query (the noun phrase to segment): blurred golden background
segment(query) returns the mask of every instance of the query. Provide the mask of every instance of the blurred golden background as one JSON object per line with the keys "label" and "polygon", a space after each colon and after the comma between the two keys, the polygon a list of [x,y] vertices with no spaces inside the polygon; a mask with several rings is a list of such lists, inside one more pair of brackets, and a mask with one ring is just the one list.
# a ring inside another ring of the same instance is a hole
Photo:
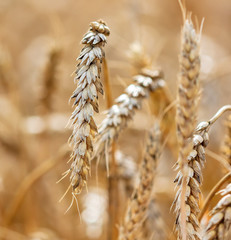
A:
{"label": "blurred golden background", "polygon": [[[90,0],[0,0],[0,145],[0,239],[60,240],[106,239],[107,205],[107,182],[106,171],[103,166],[98,169],[99,180],[96,182],[94,162],[92,173],[88,185],[88,194],[85,189],[78,199],[82,222],[74,205],[64,216],[72,198],[67,195],[61,203],[58,202],[68,186],[68,178],[56,185],[62,173],[68,169],[69,153],[65,145],[71,133],[70,129],[65,127],[73,109],[68,101],[75,88],[72,74],[76,67],[76,59],[82,47],[80,42],[91,21],[102,19],[106,22],[111,31],[105,51],[108,64],[113,100],[123,92],[125,87],[132,82],[131,77],[135,73],[134,62],[131,58],[131,50],[141,50],[150,57],[154,66],[162,69],[173,99],[175,99],[178,68],[178,57],[180,46],[180,33],[182,22],[182,15],[177,0],[116,0],[100,0],[96,1]],[[205,18],[202,34],[201,55],[202,60],[200,77],[202,87],[199,120],[207,120],[223,105],[231,103],[231,43],[231,2],[226,0],[187,1],[187,9],[192,12],[192,20],[196,15],[199,23]],[[129,174],[133,176],[142,157],[146,133],[153,123],[148,104],[144,103],[142,108],[119,139],[116,154],[117,161],[128,161]],[[174,214],[170,209],[174,194],[174,186],[173,181],[175,173],[172,168],[175,162],[175,153],[165,152],[161,157],[155,184],[155,196],[167,229],[173,230]],[[205,196],[212,187],[224,173],[220,164],[212,158],[208,157],[204,173],[203,192]],[[211,132],[209,150],[219,154],[225,130],[224,123],[225,115],[214,127]],[[102,112],[106,109],[105,98],[100,97],[100,114],[96,115],[98,125],[105,116]],[[126,203],[121,186],[121,221]],[[49,81],[50,75],[55,76],[53,81]]]}

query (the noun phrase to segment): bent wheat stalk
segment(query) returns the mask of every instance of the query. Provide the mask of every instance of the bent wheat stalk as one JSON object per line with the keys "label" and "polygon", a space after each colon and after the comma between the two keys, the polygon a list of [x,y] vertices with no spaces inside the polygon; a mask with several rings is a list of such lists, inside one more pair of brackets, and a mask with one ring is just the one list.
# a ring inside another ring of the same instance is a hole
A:
{"label": "bent wheat stalk", "polygon": [[99,21],[91,23],[89,31],[84,36],[82,42],[86,46],[82,49],[78,59],[78,63],[76,73],[75,81],[78,81],[76,89],[70,99],[75,99],[74,104],[76,107],[72,114],[70,120],[73,127],[73,131],[69,141],[73,147],[73,151],[70,159],[72,162],[71,166],[67,173],[71,172],[70,178],[71,180],[72,192],[78,195],[86,184],[90,168],[90,159],[93,148],[92,141],[97,131],[97,127],[93,117],[94,112],[99,112],[98,99],[98,95],[99,93],[103,94],[103,87],[100,81],[101,65],[103,59],[105,55],[103,48],[106,42],[106,38],[110,33],[109,29],[103,21],[99,19]]}
{"label": "bent wheat stalk", "polygon": [[119,240],[129,240],[140,239],[138,235],[142,232],[141,230],[142,224],[146,217],[149,204],[151,200],[151,196],[154,179],[156,167],[157,167],[157,162],[159,158],[160,152],[160,132],[158,124],[156,124],[153,130],[150,132],[147,144],[145,155],[140,168],[140,183],[135,189],[129,202],[123,224],[120,228]]}
{"label": "bent wheat stalk", "polygon": [[231,235],[230,231],[229,231],[231,224],[231,184],[229,184],[226,188],[220,191],[220,192],[223,197],[213,209],[211,212],[211,217],[207,226],[205,235],[203,238],[203,240],[221,239],[222,240],[226,239],[230,239]]}
{"label": "bent wheat stalk", "polygon": [[226,122],[227,130],[224,141],[223,145],[221,151],[222,149],[222,153],[224,157],[227,161],[229,164],[230,166],[231,164],[231,114],[230,114],[227,119]]}

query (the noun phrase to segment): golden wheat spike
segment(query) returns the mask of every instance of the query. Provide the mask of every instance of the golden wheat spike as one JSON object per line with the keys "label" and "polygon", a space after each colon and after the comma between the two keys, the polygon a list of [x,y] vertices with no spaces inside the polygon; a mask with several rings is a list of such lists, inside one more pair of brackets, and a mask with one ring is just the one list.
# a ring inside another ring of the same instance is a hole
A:
{"label": "golden wheat spike", "polygon": [[69,141],[73,147],[73,151],[71,155],[72,162],[70,170],[71,174],[70,178],[71,180],[72,190],[75,194],[79,194],[84,186],[86,185],[90,166],[90,159],[93,149],[93,145],[92,141],[97,131],[97,127],[94,120],[94,112],[99,112],[98,97],[99,93],[103,94],[103,86],[100,80],[101,66],[102,60],[105,56],[103,48],[106,42],[106,36],[110,35],[110,30],[102,20],[90,23],[90,30],[83,36],[82,42],[85,46],[81,51],[78,59],[75,81],[77,81],[77,87],[70,99],[75,99],[74,105],[76,107],[72,114],[70,120],[73,131]]}
{"label": "golden wheat spike", "polygon": [[140,167],[140,182],[134,191],[130,199],[122,226],[120,227],[119,240],[129,240],[140,239],[138,234],[142,232],[141,230],[142,224],[145,219],[151,199],[152,187],[153,187],[155,172],[157,166],[157,162],[159,158],[160,150],[160,132],[158,124],[156,124],[153,130],[150,132],[147,144],[145,155]]}
{"label": "golden wheat spike", "polygon": [[[199,94],[199,86],[200,58],[199,51],[200,47],[199,36],[196,32],[190,18],[184,20],[184,24],[182,29],[181,50],[179,58],[180,68],[178,84],[177,107],[176,115],[177,133],[179,152],[178,159],[179,171],[177,176],[179,189],[176,196],[176,211],[177,215],[176,222],[176,228],[178,232],[178,237],[181,239],[201,239],[198,232],[199,228],[197,217],[199,210],[199,206],[198,202],[199,198],[199,188],[201,181],[201,164],[200,159],[194,158],[197,160],[189,162],[188,158],[193,157],[197,152],[201,153],[203,148],[201,144],[204,140],[203,135],[193,135],[197,120],[197,113]],[[195,144],[196,140],[199,144]]]}

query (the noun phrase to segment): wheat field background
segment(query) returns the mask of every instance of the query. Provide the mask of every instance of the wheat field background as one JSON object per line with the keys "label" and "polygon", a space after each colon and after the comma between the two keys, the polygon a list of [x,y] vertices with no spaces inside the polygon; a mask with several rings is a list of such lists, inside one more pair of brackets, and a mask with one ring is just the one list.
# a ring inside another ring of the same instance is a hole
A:
{"label": "wheat field background", "polygon": [[[0,20],[1,24],[0,39],[0,239],[11,240],[57,240],[116,239],[118,233],[115,229],[112,236],[108,237],[108,223],[110,219],[108,197],[108,181],[105,162],[101,161],[96,167],[96,161],[91,162],[91,175],[88,181],[88,190],[84,189],[78,197],[79,213],[75,205],[64,215],[71,202],[71,195],[67,194],[59,204],[59,200],[65,192],[69,184],[69,176],[56,185],[61,176],[69,167],[67,163],[71,148],[66,144],[72,131],[66,126],[73,109],[68,102],[75,88],[73,72],[76,68],[76,60],[82,47],[80,41],[89,28],[89,23],[102,18],[111,30],[104,49],[108,66],[112,100],[116,99],[132,81],[132,76],[137,73],[136,65],[139,60],[137,52],[143,56],[148,56],[154,68],[162,70],[172,102],[176,99],[179,64],[178,58],[180,50],[182,15],[178,2],[170,0],[134,0],[97,0],[39,0],[0,0]],[[231,43],[231,2],[227,0],[201,1],[187,1],[187,10],[192,13],[192,20],[199,25],[204,17],[200,49],[201,55],[201,65],[200,76],[201,87],[198,121],[208,121],[221,106],[231,103]],[[129,197],[138,179],[137,170],[144,154],[146,138],[155,118],[152,109],[157,103],[144,100],[141,108],[116,141],[115,157],[118,165],[118,187],[117,218],[116,230],[122,224]],[[151,224],[146,226],[147,231],[157,229],[157,221],[164,234],[153,239],[176,239],[174,228],[175,214],[170,208],[175,195],[174,180],[176,173],[173,169],[178,153],[177,144],[170,147],[163,148],[157,168],[153,190],[153,201],[158,211],[149,216]],[[226,130],[225,120],[229,114],[225,113],[210,130],[210,142],[203,172],[202,195],[200,203],[202,208],[204,200],[214,185],[225,175],[226,171],[219,160]],[[105,96],[99,96],[99,114],[94,115],[98,126],[106,116],[104,112],[108,107],[106,89]],[[165,141],[169,139],[176,143],[176,138],[171,129],[166,129]],[[220,197],[215,195],[210,205],[214,206]],[[202,221],[209,219],[207,211]],[[162,113],[156,112],[157,118]],[[175,117],[171,119],[174,126]]]}

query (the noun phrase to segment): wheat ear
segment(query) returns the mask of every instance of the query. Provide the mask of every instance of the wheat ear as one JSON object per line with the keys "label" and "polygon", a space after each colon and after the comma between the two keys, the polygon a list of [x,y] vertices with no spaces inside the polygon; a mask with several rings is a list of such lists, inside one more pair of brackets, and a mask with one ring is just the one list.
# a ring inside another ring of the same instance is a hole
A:
{"label": "wheat ear", "polygon": [[[189,154],[187,158],[187,175],[186,182],[185,205],[186,225],[187,235],[188,239],[201,239],[199,232],[199,228],[198,213],[200,212],[199,205],[200,186],[202,181],[202,174],[201,170],[204,165],[206,159],[205,156],[205,149],[209,142],[209,137],[208,132],[210,128],[217,120],[224,113],[231,110],[231,105],[225,105],[217,111],[217,113],[208,121],[199,123],[194,132],[193,137],[193,150]],[[176,223],[176,227],[179,232],[180,230],[180,222],[179,220],[181,212],[181,199],[182,189],[183,173],[180,169],[174,182],[177,182],[178,189],[173,205],[175,205],[175,210],[177,214]],[[176,169],[181,168],[178,163]]]}
{"label": "wheat ear", "polygon": [[227,129],[224,141],[222,148],[222,153],[229,164],[230,166],[231,164],[231,114],[230,114],[227,119],[226,122]]}
{"label": "wheat ear", "polygon": [[43,95],[41,98],[41,102],[45,112],[50,112],[52,109],[52,105],[51,107],[52,101],[52,95],[55,90],[56,84],[57,71],[59,64],[61,56],[61,47],[56,44],[58,43],[53,43],[49,49],[48,58],[44,71],[43,82],[44,86]]}
{"label": "wheat ear", "polygon": [[[200,239],[197,234],[198,226],[196,218],[198,211],[198,204],[194,205],[189,200],[189,195],[193,197],[192,190],[195,186],[199,186],[201,179],[201,172],[199,172],[198,176],[194,176],[194,172],[193,164],[187,161],[187,157],[193,148],[193,132],[195,128],[197,120],[197,111],[199,95],[198,78],[199,76],[200,66],[199,45],[200,47],[199,37],[195,30],[192,22],[190,19],[186,19],[182,30],[181,51],[179,58],[180,65],[180,69],[178,85],[177,108],[176,114],[177,134],[179,148],[178,163],[180,170],[180,174],[182,177],[178,183],[179,187],[179,190],[177,194],[177,204],[176,208],[177,216],[176,224],[177,224],[178,237],[181,239],[186,239],[186,237],[190,239]],[[196,203],[199,197],[197,193],[199,192],[197,188],[193,201]],[[204,142],[203,137],[200,136],[200,143]],[[200,161],[195,161],[195,162],[199,168]],[[190,211],[189,216],[184,214],[189,210]],[[195,151],[197,151],[197,145],[194,144]],[[186,192],[190,190],[190,193]],[[194,139],[199,137],[194,137]]]}
{"label": "wheat ear", "polygon": [[100,81],[101,64],[105,54],[103,48],[106,42],[106,38],[110,33],[109,29],[103,21],[99,20],[90,24],[90,30],[83,36],[82,42],[85,46],[81,51],[79,57],[77,58],[78,62],[76,73],[75,81],[78,81],[76,89],[70,99],[75,99],[74,104],[76,107],[72,114],[70,120],[73,127],[73,131],[69,141],[73,147],[73,151],[71,155],[72,163],[69,172],[71,172],[70,180],[71,178],[72,191],[76,194],[80,193],[82,189],[86,184],[90,167],[90,156],[93,150],[93,146],[92,141],[97,131],[97,127],[93,117],[94,112],[99,112],[98,99],[98,95],[99,93],[103,94],[103,87]]}
{"label": "wheat ear", "polygon": [[159,158],[160,142],[160,132],[158,124],[156,124],[153,130],[150,132],[147,144],[145,155],[140,167],[140,182],[134,191],[128,205],[123,225],[120,227],[119,240],[127,240],[140,239],[138,234],[142,232],[141,230],[142,224],[145,219],[147,212],[148,207],[151,200],[151,196],[154,179],[154,171],[156,170],[157,162]]}
{"label": "wheat ear", "polygon": [[231,184],[229,184],[226,188],[220,191],[221,195],[223,196],[216,206],[215,206],[211,212],[211,217],[207,226],[205,235],[202,240],[210,240],[214,239],[221,240],[230,239],[231,235],[230,231],[229,231],[231,224]]}
{"label": "wheat ear", "polygon": [[118,137],[120,133],[127,125],[134,115],[136,110],[140,108],[142,103],[142,100],[148,97],[150,92],[153,92],[158,89],[164,87],[165,82],[162,78],[162,73],[159,71],[153,71],[149,70],[141,75],[136,75],[134,78],[135,83],[130,85],[126,88],[125,93],[119,96],[116,100],[115,104],[107,111],[107,115],[100,126],[99,133],[97,137],[97,148],[95,154],[95,156],[99,159],[105,158],[107,155],[106,149],[110,149],[112,144]]}

